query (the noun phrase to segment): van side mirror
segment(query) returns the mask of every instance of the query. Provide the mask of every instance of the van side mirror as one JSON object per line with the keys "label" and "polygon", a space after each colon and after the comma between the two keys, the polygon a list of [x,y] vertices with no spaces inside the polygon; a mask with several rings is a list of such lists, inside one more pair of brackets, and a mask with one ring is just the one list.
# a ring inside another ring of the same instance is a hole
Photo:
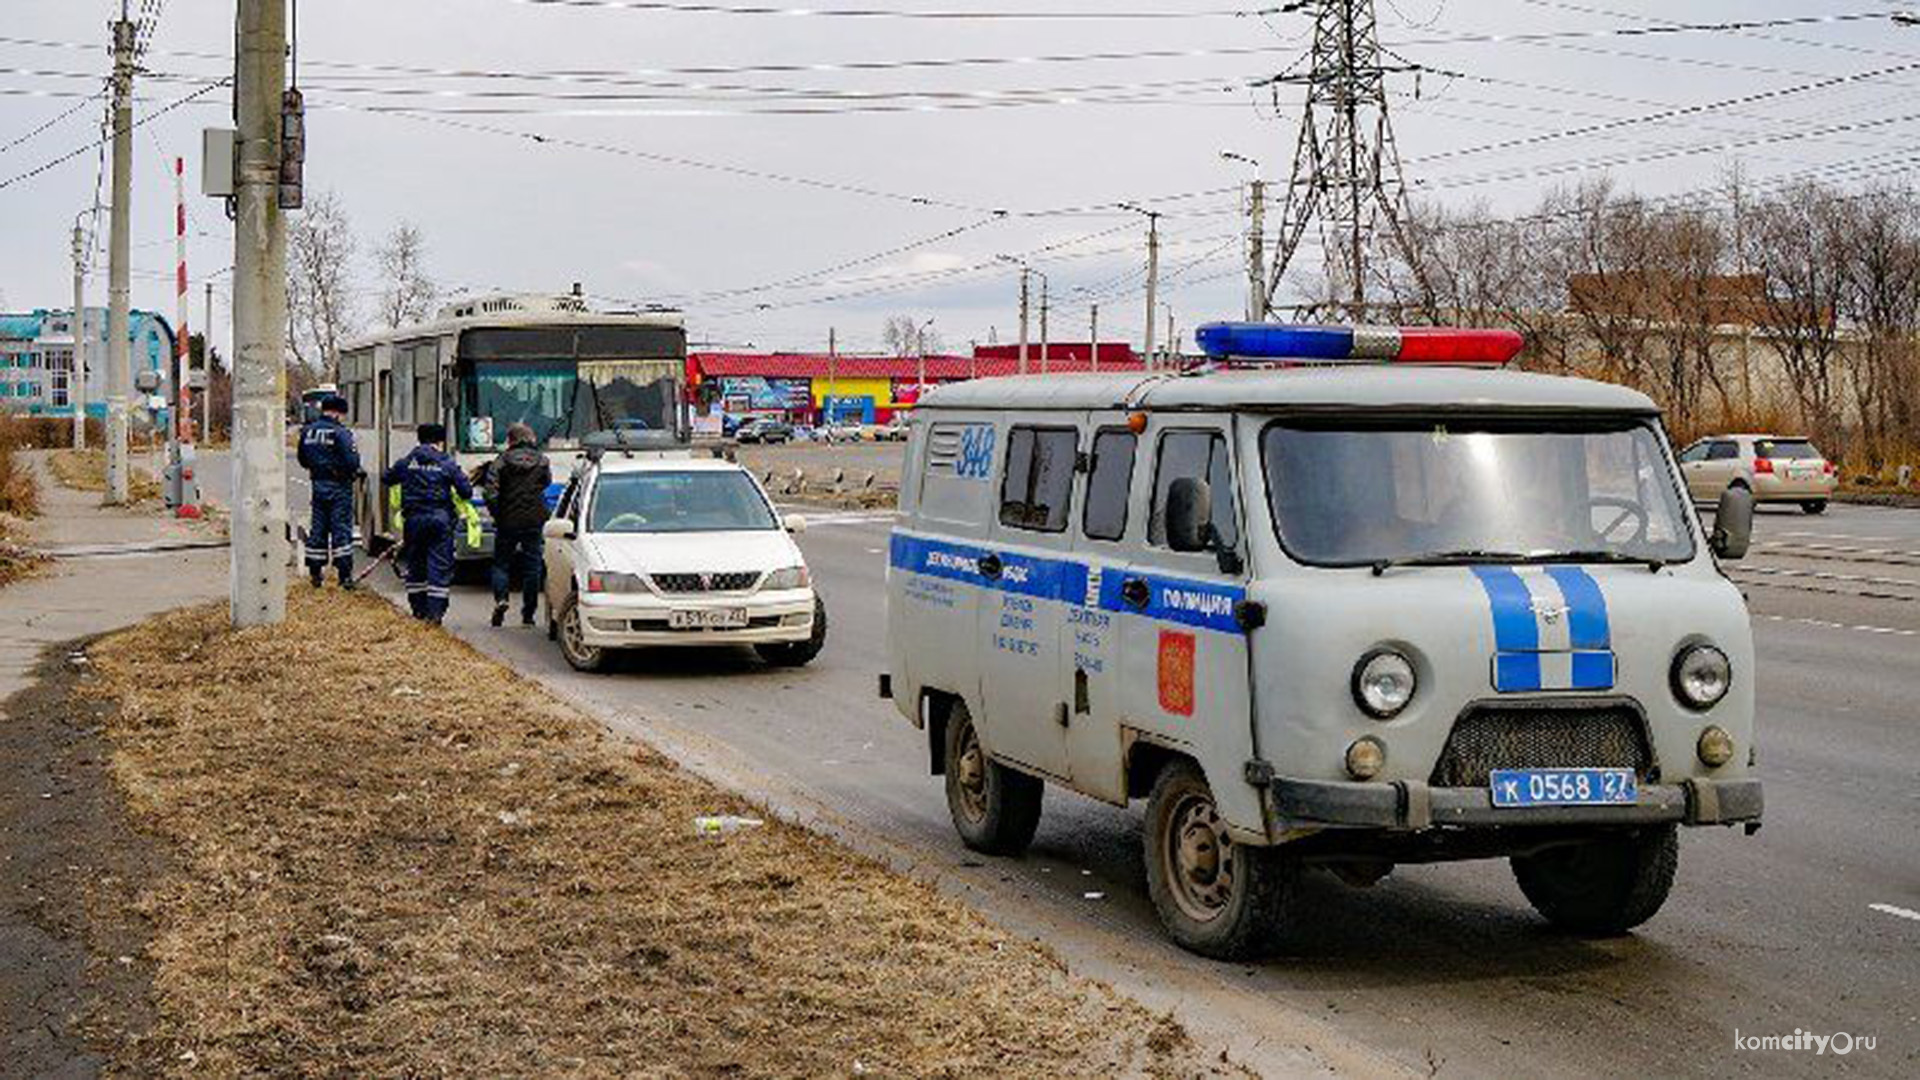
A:
{"label": "van side mirror", "polygon": [[1750,548],[1755,502],[1751,491],[1743,487],[1734,486],[1724,490],[1718,501],[1709,546],[1718,558],[1730,561],[1744,559]]}
{"label": "van side mirror", "polygon": [[1211,490],[1208,482],[1192,477],[1174,479],[1168,490],[1166,510],[1165,532],[1169,547],[1176,552],[1190,553],[1209,551],[1212,510]]}
{"label": "van side mirror", "polygon": [[575,538],[575,527],[571,520],[564,518],[554,518],[545,522],[542,528],[543,538],[559,540],[570,540]]}

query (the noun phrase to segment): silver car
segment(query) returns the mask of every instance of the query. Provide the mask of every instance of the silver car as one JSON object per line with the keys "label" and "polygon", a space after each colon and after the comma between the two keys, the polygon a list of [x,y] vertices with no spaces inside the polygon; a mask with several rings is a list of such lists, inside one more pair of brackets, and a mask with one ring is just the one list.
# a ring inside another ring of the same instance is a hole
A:
{"label": "silver car", "polygon": [[1697,441],[1678,455],[1690,496],[1698,502],[1712,502],[1730,487],[1745,487],[1758,503],[1797,503],[1807,514],[1821,514],[1838,485],[1837,470],[1806,438],[1765,435],[1719,435]]}

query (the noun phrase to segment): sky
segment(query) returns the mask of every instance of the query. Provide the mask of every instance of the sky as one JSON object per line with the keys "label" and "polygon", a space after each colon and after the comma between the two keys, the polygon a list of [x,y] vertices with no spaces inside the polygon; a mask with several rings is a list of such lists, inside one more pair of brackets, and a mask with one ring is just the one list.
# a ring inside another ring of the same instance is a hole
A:
{"label": "sky", "polygon": [[[1230,0],[734,0],[656,4],[625,0],[308,0],[298,5],[297,80],[309,103],[307,192],[337,194],[368,251],[401,220],[425,231],[430,273],[450,292],[564,292],[577,282],[606,307],[656,303],[684,308],[693,340],[711,347],[770,349],[878,350],[888,315],[928,319],[948,348],[1017,339],[1019,260],[1047,276],[1053,340],[1085,340],[1096,301],[1103,341],[1142,338],[1146,224],[1125,202],[1161,212],[1163,299],[1183,339],[1197,323],[1242,315],[1247,294],[1242,186],[1256,171],[1221,154],[1250,157],[1278,192],[1291,170],[1302,90],[1252,85],[1304,64],[1312,19]],[[1426,71],[1389,76],[1391,113],[1412,199],[1525,213],[1551,188],[1598,176],[1652,197],[1709,188],[1736,162],[1757,184],[1805,174],[1848,185],[1904,178],[1919,121],[1920,31],[1886,17],[1905,6],[1868,0],[1378,0],[1379,37],[1395,56]],[[0,311],[67,305],[71,297],[70,229],[94,207],[108,24],[120,0],[7,0],[0,45]],[[214,341],[228,342],[232,229],[220,202],[198,196],[200,130],[231,125],[229,90],[213,85],[231,71],[234,0],[130,0],[146,21],[132,200],[134,305],[173,313],[173,157],[188,159],[193,324],[202,322],[203,280],[216,285]],[[1687,25],[1821,17],[1793,26],[1672,30]],[[105,302],[104,235],[88,283],[90,303]],[[371,317],[375,270],[366,257],[361,312]],[[1041,279],[1033,278],[1036,341]]]}

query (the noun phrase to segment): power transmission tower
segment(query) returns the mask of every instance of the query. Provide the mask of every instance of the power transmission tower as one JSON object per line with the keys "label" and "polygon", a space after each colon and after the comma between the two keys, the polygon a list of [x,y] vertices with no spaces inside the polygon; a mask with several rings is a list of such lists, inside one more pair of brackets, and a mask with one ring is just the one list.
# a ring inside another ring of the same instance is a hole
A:
{"label": "power transmission tower", "polygon": [[1383,273],[1373,273],[1369,262],[1377,239],[1384,234],[1413,273],[1422,308],[1431,308],[1431,292],[1406,232],[1409,215],[1401,166],[1388,113],[1386,75],[1421,70],[1418,64],[1389,62],[1379,43],[1373,0],[1316,0],[1313,42],[1308,73],[1275,75],[1266,85],[1304,85],[1306,96],[1291,175],[1282,208],[1274,262],[1267,285],[1269,306],[1306,235],[1317,225],[1325,261],[1330,301],[1337,311],[1356,322],[1364,320],[1370,308],[1393,307],[1368,301],[1369,282],[1386,280]]}

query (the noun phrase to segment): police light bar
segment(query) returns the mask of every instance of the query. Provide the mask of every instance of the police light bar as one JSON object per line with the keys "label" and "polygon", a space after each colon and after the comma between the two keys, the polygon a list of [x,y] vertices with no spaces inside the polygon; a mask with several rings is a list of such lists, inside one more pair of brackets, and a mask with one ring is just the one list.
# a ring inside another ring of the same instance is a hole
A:
{"label": "police light bar", "polygon": [[1505,366],[1523,349],[1524,337],[1512,330],[1412,327],[1316,326],[1237,322],[1203,324],[1196,333],[1197,343],[1208,356],[1220,359],[1287,361],[1315,363],[1381,361],[1454,365]]}

